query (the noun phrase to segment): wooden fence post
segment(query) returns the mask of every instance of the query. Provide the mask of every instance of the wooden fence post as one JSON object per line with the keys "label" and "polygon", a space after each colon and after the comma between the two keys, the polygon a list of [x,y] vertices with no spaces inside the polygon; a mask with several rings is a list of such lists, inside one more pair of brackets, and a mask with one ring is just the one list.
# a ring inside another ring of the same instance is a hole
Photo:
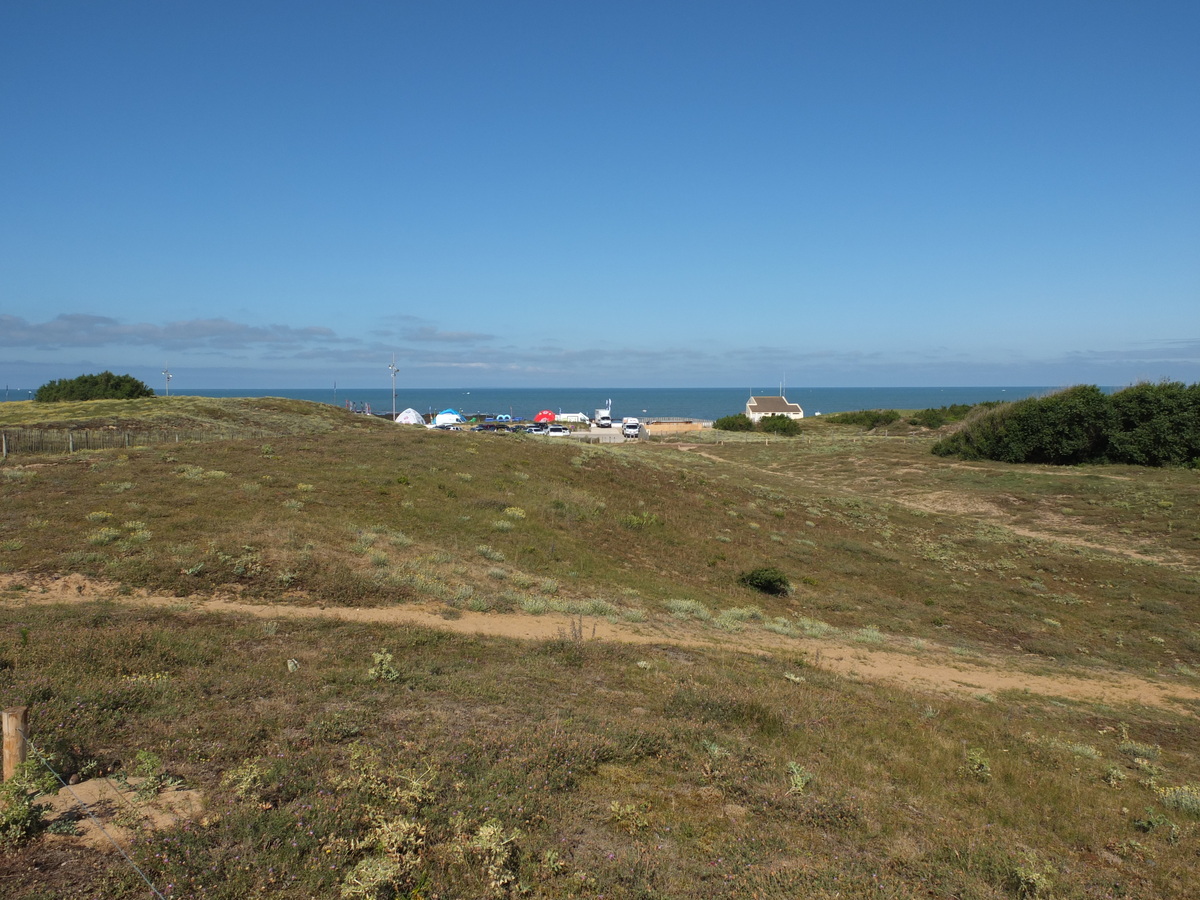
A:
{"label": "wooden fence post", "polygon": [[3,780],[7,781],[15,775],[18,766],[26,760],[27,748],[25,736],[27,732],[27,715],[28,707],[13,707],[4,710],[2,714],[3,749]]}

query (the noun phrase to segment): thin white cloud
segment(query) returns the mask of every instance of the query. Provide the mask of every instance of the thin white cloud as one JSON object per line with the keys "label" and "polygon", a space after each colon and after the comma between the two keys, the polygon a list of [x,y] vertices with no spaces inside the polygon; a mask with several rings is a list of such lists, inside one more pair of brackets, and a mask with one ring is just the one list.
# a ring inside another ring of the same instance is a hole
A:
{"label": "thin white cloud", "polygon": [[376,333],[381,336],[395,337],[408,341],[423,343],[475,343],[495,340],[495,335],[468,331],[444,331],[426,319],[415,315],[394,313],[383,316],[380,320],[384,327]]}
{"label": "thin white cloud", "polygon": [[410,340],[420,342],[475,343],[493,340],[493,335],[471,332],[452,332],[442,331],[433,327],[425,326],[403,333]]}
{"label": "thin white cloud", "polygon": [[120,345],[131,347],[153,347],[170,350],[222,350],[243,349],[257,345],[357,343],[356,339],[340,337],[328,327],[295,328],[285,325],[254,326],[221,318],[170,322],[163,325],[148,323],[124,323],[114,318],[83,314],[62,314],[47,322],[35,324],[16,316],[0,315],[0,346],[49,350]]}
{"label": "thin white cloud", "polygon": [[946,347],[840,349],[815,346],[765,345],[738,347],[646,340],[608,349],[559,344],[540,335],[521,344],[500,343],[491,335],[443,330],[428,320],[406,315],[389,316],[398,338],[375,332],[365,337],[342,335],[330,328],[248,324],[217,317],[164,323],[126,322],[107,316],[64,314],[39,324],[12,315],[0,315],[0,348],[5,348],[4,378],[33,380],[50,363],[56,373],[83,365],[94,368],[183,366],[226,367],[231,370],[268,369],[279,372],[281,382],[325,372],[384,379],[393,353],[398,366],[426,380],[453,379],[456,372],[492,385],[518,380],[530,383],[715,384],[785,380],[792,384],[1050,384],[1084,382],[1116,384],[1138,379],[1167,377],[1193,382],[1200,371],[1200,339],[1182,338],[1109,349],[1071,350],[1038,356],[1019,349]]}
{"label": "thin white cloud", "polygon": [[1067,361],[1084,363],[1105,362],[1159,363],[1166,362],[1200,362],[1200,339],[1177,339],[1152,342],[1138,347],[1122,349],[1074,351],[1066,354]]}

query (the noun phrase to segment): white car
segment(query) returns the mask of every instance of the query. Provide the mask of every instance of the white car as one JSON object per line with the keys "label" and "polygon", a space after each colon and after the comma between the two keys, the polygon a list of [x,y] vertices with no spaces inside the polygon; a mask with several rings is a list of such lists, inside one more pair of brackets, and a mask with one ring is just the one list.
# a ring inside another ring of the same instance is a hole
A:
{"label": "white car", "polygon": [[570,429],[562,425],[551,424],[544,433],[549,436],[566,436],[571,434]]}

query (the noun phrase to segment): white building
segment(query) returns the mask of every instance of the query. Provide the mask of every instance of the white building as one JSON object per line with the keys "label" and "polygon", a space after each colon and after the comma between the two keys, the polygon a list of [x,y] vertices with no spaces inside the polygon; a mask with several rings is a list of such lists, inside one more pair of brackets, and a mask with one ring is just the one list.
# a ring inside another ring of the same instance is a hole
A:
{"label": "white building", "polygon": [[798,420],[804,418],[804,411],[799,405],[788,401],[782,396],[751,396],[746,405],[746,414],[752,421],[756,423],[766,416],[781,415]]}

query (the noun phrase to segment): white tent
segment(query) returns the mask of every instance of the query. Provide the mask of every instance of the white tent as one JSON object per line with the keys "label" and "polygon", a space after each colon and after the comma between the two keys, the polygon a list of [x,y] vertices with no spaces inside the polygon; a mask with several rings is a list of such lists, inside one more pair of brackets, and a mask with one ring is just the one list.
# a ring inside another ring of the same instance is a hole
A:
{"label": "white tent", "polygon": [[465,421],[460,413],[452,408],[448,408],[437,414],[433,424],[438,426],[445,425],[461,425]]}
{"label": "white tent", "polygon": [[408,408],[396,416],[395,422],[399,424],[424,425],[425,423],[423,417],[414,408]]}

